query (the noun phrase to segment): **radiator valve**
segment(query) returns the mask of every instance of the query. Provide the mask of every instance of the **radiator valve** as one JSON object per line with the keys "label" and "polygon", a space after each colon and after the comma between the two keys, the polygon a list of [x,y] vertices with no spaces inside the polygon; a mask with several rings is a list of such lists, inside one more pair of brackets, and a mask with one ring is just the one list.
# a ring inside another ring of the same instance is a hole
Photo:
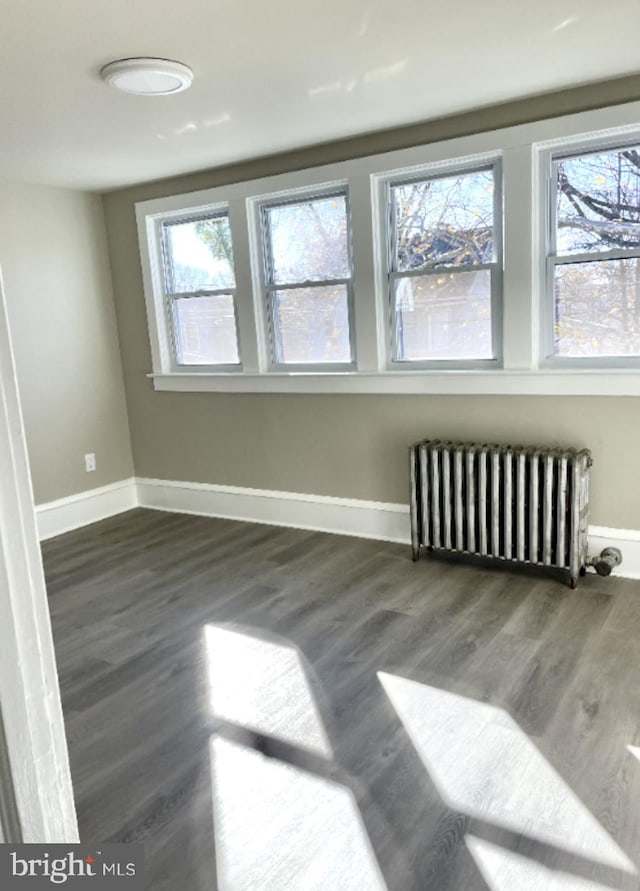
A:
{"label": "radiator valve", "polygon": [[614,568],[618,566],[622,561],[622,553],[617,547],[607,547],[597,556],[588,557],[587,564],[593,567],[599,576],[608,576]]}

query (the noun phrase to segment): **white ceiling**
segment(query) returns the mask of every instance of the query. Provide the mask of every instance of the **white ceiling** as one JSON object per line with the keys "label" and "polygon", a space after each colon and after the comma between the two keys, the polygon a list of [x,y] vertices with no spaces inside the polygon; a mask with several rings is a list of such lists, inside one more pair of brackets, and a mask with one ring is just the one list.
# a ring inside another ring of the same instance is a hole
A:
{"label": "white ceiling", "polygon": [[[370,131],[415,122],[509,99],[640,71],[640,2],[636,0],[331,0],[45,0],[0,0],[0,176],[100,190],[233,162]],[[179,60],[194,68],[195,78],[192,89],[168,98],[121,95],[103,85],[97,72],[109,60],[145,54]]]}

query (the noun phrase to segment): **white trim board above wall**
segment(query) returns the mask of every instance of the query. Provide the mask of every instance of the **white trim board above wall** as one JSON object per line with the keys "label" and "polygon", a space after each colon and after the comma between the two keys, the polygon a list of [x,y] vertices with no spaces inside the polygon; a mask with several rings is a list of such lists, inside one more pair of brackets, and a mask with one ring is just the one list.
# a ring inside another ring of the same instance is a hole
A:
{"label": "white trim board above wall", "polygon": [[[142,478],[125,480],[36,507],[41,541],[139,506],[150,509],[282,526],[400,543],[410,546],[409,505],[210,484]],[[625,578],[640,579],[640,531],[593,526],[590,530],[590,553],[598,553],[607,546],[619,547],[623,554],[623,563],[613,573]]]}
{"label": "white trim board above wall", "polygon": [[636,370],[553,369],[511,370],[496,369],[489,371],[477,370],[432,372],[428,374],[397,371],[390,373],[340,372],[328,373],[273,373],[265,374],[177,373],[148,375],[157,391],[180,392],[285,393],[342,394],[495,395],[614,396],[640,396],[640,376]]}

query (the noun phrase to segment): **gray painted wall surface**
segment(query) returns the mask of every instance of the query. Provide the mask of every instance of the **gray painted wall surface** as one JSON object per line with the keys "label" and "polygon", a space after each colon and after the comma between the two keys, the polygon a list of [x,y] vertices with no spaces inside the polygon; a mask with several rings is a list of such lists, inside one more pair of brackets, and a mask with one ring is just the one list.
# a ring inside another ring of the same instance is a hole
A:
{"label": "gray painted wall surface", "polygon": [[640,434],[640,400],[635,398],[329,396],[156,393],[146,376],[151,367],[134,213],[135,202],[406,146],[636,98],[640,82],[637,78],[606,85],[596,86],[382,134],[118,191],[103,196],[136,473],[142,476],[397,502],[407,502],[407,445],[421,436],[591,447],[595,460],[592,495],[592,523],[640,529],[640,503],[633,480],[637,477],[637,444]]}
{"label": "gray painted wall surface", "polygon": [[[132,476],[133,471],[125,398],[100,197],[73,191],[0,180],[0,265],[3,274],[36,504],[46,502]],[[96,452],[97,471],[86,474],[83,455],[88,452]]]}

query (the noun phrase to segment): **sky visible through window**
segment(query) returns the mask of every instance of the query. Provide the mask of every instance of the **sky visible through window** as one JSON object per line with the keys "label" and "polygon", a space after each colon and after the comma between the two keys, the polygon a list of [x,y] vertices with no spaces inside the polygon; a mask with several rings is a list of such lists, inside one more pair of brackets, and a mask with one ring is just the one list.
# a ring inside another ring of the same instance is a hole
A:
{"label": "sky visible through window", "polygon": [[[234,296],[235,280],[230,226],[228,216],[218,214],[207,218],[166,223],[164,227],[165,245],[168,256],[165,274],[165,286],[169,294],[193,295],[172,299],[173,336],[177,363],[181,365],[238,365],[240,360],[237,337]],[[203,291],[217,291],[229,289],[230,293],[207,295],[196,293]]]}
{"label": "sky visible through window", "polygon": [[603,251],[615,249],[640,249],[640,155],[636,147],[624,150],[595,153],[560,160],[557,165],[557,253],[561,255],[576,253]]}
{"label": "sky visible through window", "polygon": [[235,286],[231,234],[228,217],[224,216],[216,216],[211,218],[195,221],[172,223],[165,227],[171,262],[169,289],[171,293],[181,293],[204,289],[213,290]]}
{"label": "sky visible through window", "polygon": [[349,252],[347,197],[342,194],[312,197],[295,202],[265,207],[263,219],[267,237],[266,275],[272,309],[275,359],[278,364],[343,364],[351,362],[352,352],[349,319],[349,292],[344,280],[351,278],[351,264]]}
{"label": "sky visible through window", "polygon": [[591,153],[558,160],[555,166],[556,208],[556,255],[569,261],[576,256],[576,262],[555,263],[554,275],[555,322],[554,329],[554,350],[557,355],[571,357],[640,356],[640,261],[632,256],[640,253],[640,152],[635,146],[622,149]]}
{"label": "sky visible through window", "polygon": [[493,169],[433,178],[391,186],[395,213],[395,257],[398,271],[444,265],[456,266],[489,262],[494,259],[493,228],[494,218],[494,184]]}
{"label": "sky visible through window", "polygon": [[335,195],[289,204],[278,205],[266,209],[271,240],[272,268],[271,284],[290,284],[346,278],[350,277],[350,264],[348,252],[346,195]]}

